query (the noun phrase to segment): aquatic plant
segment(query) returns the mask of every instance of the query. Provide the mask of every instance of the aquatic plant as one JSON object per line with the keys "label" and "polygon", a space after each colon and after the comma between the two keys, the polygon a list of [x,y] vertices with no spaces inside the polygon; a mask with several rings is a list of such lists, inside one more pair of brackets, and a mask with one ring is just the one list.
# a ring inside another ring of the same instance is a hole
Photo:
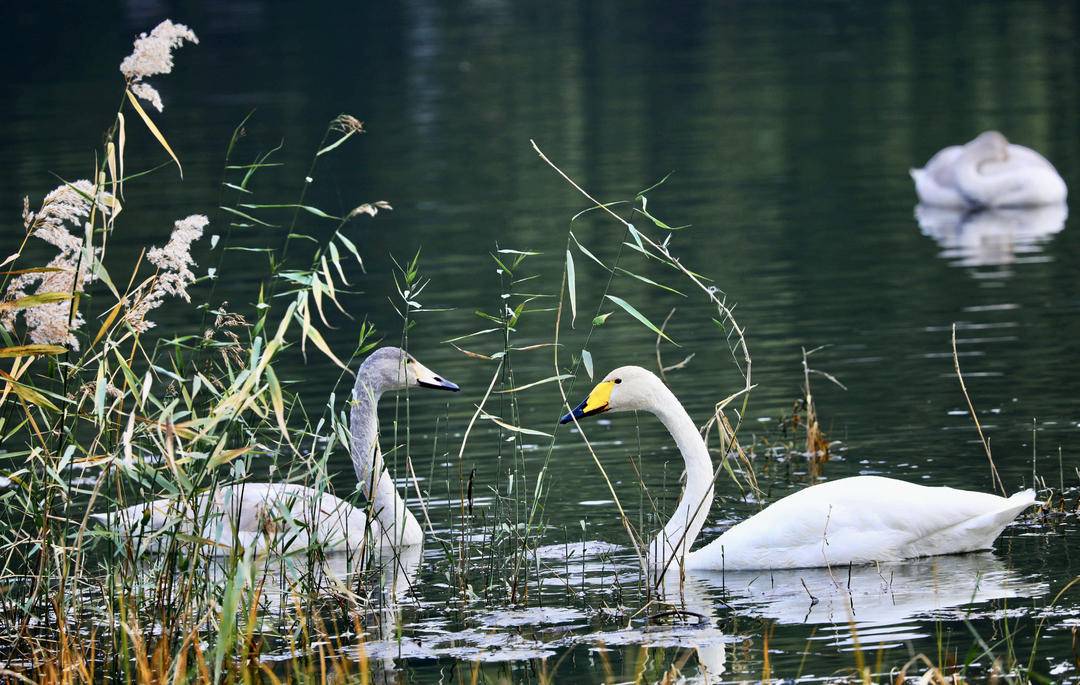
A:
{"label": "aquatic plant", "polygon": [[170,74],[174,66],[172,52],[187,42],[198,44],[198,39],[194,32],[183,24],[177,24],[167,19],[154,28],[149,34],[143,33],[135,40],[133,52],[122,61],[119,68],[126,79],[130,92],[153,105],[158,112],[162,112],[164,108],[160,95],[156,89],[144,80],[150,76]]}
{"label": "aquatic plant", "polygon": [[[363,129],[357,118],[345,114],[328,123],[296,202],[250,203],[256,181],[275,166],[272,149],[238,163],[242,122],[226,149],[223,201],[213,218],[198,212],[176,221],[165,244],[145,250],[129,276],[118,277],[108,249],[124,231],[120,196],[135,204],[150,171],[124,172],[144,162],[127,154],[127,112],[133,111],[178,168],[180,158],[135,97],[161,107],[160,96],[142,79],[172,71],[172,50],[196,37],[187,27],[167,21],[136,41],[134,52],[122,62],[126,95],[107,131],[92,179],[64,183],[46,196],[37,211],[24,204],[25,238],[4,263],[2,313],[0,416],[6,525],[0,535],[0,574],[7,586],[0,602],[0,650],[6,672],[33,672],[45,681],[92,682],[101,675],[129,681],[228,680],[254,664],[267,634],[296,643],[296,673],[312,673],[329,648],[309,649],[329,633],[313,602],[318,597],[358,610],[384,600],[327,572],[323,553],[316,546],[275,561],[243,548],[222,557],[182,519],[210,516],[198,506],[202,494],[226,483],[243,483],[261,471],[331,492],[326,459],[344,446],[348,393],[335,394],[315,417],[274,369],[279,356],[313,350],[342,369],[338,384],[346,378],[350,362],[375,346],[374,329],[361,323],[352,355],[340,359],[319,331],[330,325],[330,306],[342,313],[348,260],[363,268],[360,250],[348,234],[355,222],[391,208],[384,200],[362,202],[341,218],[304,202],[317,162]],[[282,250],[269,250],[252,309],[240,312],[212,299],[222,261],[238,233],[256,230],[281,233]],[[176,503],[174,522],[152,535],[132,539],[95,524],[91,513],[163,497]],[[186,304],[202,299],[206,330],[163,330],[153,316],[170,297]],[[363,548],[346,561],[358,578],[398,573]],[[36,254],[31,237],[54,247],[58,253],[43,267],[24,265]],[[194,256],[207,229],[213,230],[209,258]],[[298,225],[299,214],[330,224],[329,230]],[[271,216],[285,212],[293,216],[287,230],[278,229]],[[218,265],[198,276],[195,262],[216,260]],[[299,237],[306,243],[289,258],[288,245]],[[337,641],[336,650],[351,648],[352,640]]]}

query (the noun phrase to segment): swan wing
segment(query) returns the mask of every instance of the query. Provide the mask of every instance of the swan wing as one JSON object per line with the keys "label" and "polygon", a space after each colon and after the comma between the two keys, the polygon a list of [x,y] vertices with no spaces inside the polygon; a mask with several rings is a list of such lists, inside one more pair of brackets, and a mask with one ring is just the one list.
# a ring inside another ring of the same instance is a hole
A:
{"label": "swan wing", "polygon": [[816,567],[865,563],[986,549],[1009,522],[1034,502],[1034,492],[1026,491],[1007,499],[994,495],[942,487],[930,487],[877,476],[859,476],[815,485],[785,497],[749,519],[738,524],[705,547],[688,555],[688,568],[758,569]]}
{"label": "swan wing", "polygon": [[920,202],[933,206],[962,208],[968,206],[968,202],[957,189],[955,166],[963,151],[962,146],[951,146],[943,149],[934,155],[922,169],[910,169],[910,174],[915,183]]}
{"label": "swan wing", "polygon": [[1066,184],[1052,164],[1038,152],[1023,146],[1010,144],[1003,159],[975,160],[973,168],[961,174],[958,184],[961,193],[983,206],[992,207],[1021,207],[1063,203],[1067,196]]}

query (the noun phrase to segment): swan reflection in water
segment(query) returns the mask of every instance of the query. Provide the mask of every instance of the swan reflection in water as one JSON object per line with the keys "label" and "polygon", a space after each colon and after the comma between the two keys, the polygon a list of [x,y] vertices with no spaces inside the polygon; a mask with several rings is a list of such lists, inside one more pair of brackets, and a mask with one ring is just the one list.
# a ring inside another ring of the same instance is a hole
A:
{"label": "swan reflection in water", "polygon": [[[594,650],[622,647],[637,647],[644,649],[680,648],[693,650],[697,666],[696,673],[688,673],[680,677],[678,683],[707,685],[720,682],[722,676],[727,670],[727,644],[744,642],[745,636],[725,634],[718,626],[718,620],[724,612],[723,604],[715,601],[711,595],[709,584],[695,572],[680,578],[677,572],[664,575],[660,586],[656,588],[656,602],[648,611],[650,618],[646,626],[634,625],[619,629],[591,633],[580,637],[580,641],[591,645]],[[631,581],[629,573],[626,580]]]}
{"label": "swan reflection in water", "polygon": [[1020,262],[1040,253],[1047,242],[1065,227],[1068,211],[1066,204],[1018,208],[991,208],[971,210],[918,204],[914,212],[922,233],[936,241],[941,248],[941,256],[962,267],[1002,266]]}
{"label": "swan reflection in water", "polygon": [[[363,641],[363,652],[372,664],[382,664],[371,674],[377,682],[396,682],[406,677],[402,660],[453,658],[469,662],[480,661],[551,659],[564,649],[584,646],[591,650],[627,648],[678,648],[694,650],[697,666],[682,682],[717,683],[731,667],[727,645],[745,641],[746,634],[725,634],[720,621],[733,615],[782,623],[821,626],[813,638],[846,650],[858,644],[875,649],[933,635],[932,620],[957,620],[974,615],[990,615],[1001,607],[987,604],[997,600],[1034,598],[1049,591],[1045,581],[1015,572],[992,553],[976,553],[861,566],[752,572],[689,571],[680,579],[678,573],[666,574],[648,624],[582,633],[589,625],[589,611],[567,607],[503,608],[474,616],[472,628],[458,629],[450,622],[433,617],[402,636],[396,627],[410,623],[400,613],[414,601],[409,591],[421,559],[408,548],[409,557],[401,559],[396,580],[389,568],[384,576],[384,603]],[[632,566],[591,560],[584,565],[586,574],[624,575],[629,583],[635,578]],[[554,639],[545,629],[562,625]]]}
{"label": "swan reflection in water", "polygon": [[856,635],[861,643],[875,647],[927,636],[919,624],[919,618],[965,618],[979,605],[995,600],[1039,597],[1048,591],[1048,585],[1040,579],[1023,576],[1010,569],[990,552],[983,553],[932,557],[902,562],[825,569],[795,569],[771,572],[694,572],[698,579],[722,591],[731,608],[736,614],[768,619],[784,624],[831,625],[833,630],[824,632],[828,638],[840,646],[854,644]]}
{"label": "swan reflection in water", "polygon": [[368,597],[372,592],[382,595],[378,605],[399,606],[410,603],[415,593],[414,583],[422,560],[423,547],[418,546],[403,546],[396,550],[388,547],[373,547],[363,553],[329,552],[308,557],[304,554],[280,555],[254,555],[242,572],[226,558],[212,556],[204,568],[211,583],[225,585],[238,573],[242,573],[250,585],[259,589],[260,609],[276,615],[294,607],[294,600],[323,595],[352,596],[361,588],[366,588]]}
{"label": "swan reflection in water", "polygon": [[[394,683],[400,680],[398,655],[394,647],[400,628],[409,624],[412,611],[419,603],[416,581],[423,558],[423,547],[415,545],[397,547],[373,546],[363,551],[329,552],[309,556],[305,554],[279,555],[253,555],[242,571],[223,557],[211,557],[205,569],[211,582],[224,586],[239,572],[248,587],[257,587],[260,616],[288,619],[298,605],[309,607],[320,600],[347,598],[363,609],[359,619],[365,628],[365,639],[383,647],[378,653],[368,654],[368,676],[373,683]],[[264,656],[271,660],[292,656],[293,647],[285,642],[279,645],[280,652],[269,651]],[[347,647],[353,640],[345,639],[340,643]]]}

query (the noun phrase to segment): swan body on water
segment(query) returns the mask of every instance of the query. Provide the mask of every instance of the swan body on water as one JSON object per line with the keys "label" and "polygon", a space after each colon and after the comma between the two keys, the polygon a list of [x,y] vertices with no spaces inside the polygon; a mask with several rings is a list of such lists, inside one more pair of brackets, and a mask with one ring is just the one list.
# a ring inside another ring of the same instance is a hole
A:
{"label": "swan body on water", "polygon": [[400,348],[386,347],[374,351],[360,366],[353,389],[350,416],[350,453],[360,488],[369,501],[371,514],[324,490],[290,483],[242,483],[219,487],[194,499],[194,506],[171,499],[159,500],[93,516],[105,525],[131,535],[153,537],[155,533],[173,530],[208,540],[211,553],[226,554],[238,546],[265,551],[284,552],[302,550],[315,543],[327,551],[355,550],[369,538],[382,547],[419,546],[423,540],[423,529],[402,498],[384,464],[378,441],[377,403],[384,393],[414,387],[459,391],[457,385],[440,377]]}
{"label": "swan body on water", "polygon": [[1063,203],[1067,196],[1066,184],[1051,163],[1036,151],[1023,146],[1012,144],[999,132],[989,130],[963,146],[950,146],[936,153],[923,168],[910,170],[920,202],[927,205],[960,208],[1037,206]]}
{"label": "swan body on water", "polygon": [[674,560],[688,569],[753,570],[819,567],[880,562],[988,549],[1008,524],[1035,502],[1035,493],[1029,489],[1008,498],[945,487],[930,487],[878,476],[856,476],[811,486],[786,497],[736,525],[699,550],[691,549],[705,522],[713,500],[713,469],[706,444],[685,409],[659,378],[641,367],[627,366],[612,371],[581,404],[561,419],[563,424],[606,411],[646,411],[658,417],[670,433],[685,462],[686,487],[670,520],[646,550],[652,568],[668,569]]}

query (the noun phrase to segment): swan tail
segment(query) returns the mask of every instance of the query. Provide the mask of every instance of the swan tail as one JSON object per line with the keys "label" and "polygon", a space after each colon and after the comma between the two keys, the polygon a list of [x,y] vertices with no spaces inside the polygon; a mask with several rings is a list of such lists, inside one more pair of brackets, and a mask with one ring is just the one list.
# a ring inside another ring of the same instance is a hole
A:
{"label": "swan tail", "polygon": [[1011,523],[1025,510],[1036,503],[1036,495],[1034,490],[1029,489],[1017,493],[1010,497],[1000,499],[1000,506],[937,532],[919,541],[917,553],[910,556],[927,556],[958,553],[989,549],[1007,526]]}

